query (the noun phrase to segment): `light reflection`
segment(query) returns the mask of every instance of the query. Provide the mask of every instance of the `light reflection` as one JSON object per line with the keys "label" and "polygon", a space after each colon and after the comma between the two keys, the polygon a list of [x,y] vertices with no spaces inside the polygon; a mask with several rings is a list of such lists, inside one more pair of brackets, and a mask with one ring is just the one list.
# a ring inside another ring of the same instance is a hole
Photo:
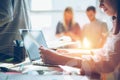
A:
{"label": "light reflection", "polygon": [[83,43],[83,48],[88,49],[90,49],[91,48],[91,44],[89,40],[86,38],[84,38]]}

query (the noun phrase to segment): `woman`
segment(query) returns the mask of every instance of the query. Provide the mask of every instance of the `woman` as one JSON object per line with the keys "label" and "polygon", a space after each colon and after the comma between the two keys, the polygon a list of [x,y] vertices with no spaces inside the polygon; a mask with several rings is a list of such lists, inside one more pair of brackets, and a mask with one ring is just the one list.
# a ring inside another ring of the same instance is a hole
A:
{"label": "woman", "polygon": [[[42,58],[45,63],[54,65],[58,64],[61,65],[65,65],[74,66],[78,67],[82,69],[87,73],[91,72],[104,73],[108,73],[116,71],[119,72],[118,70],[120,70],[119,66],[120,64],[120,7],[119,9],[120,5],[120,1],[118,0],[100,0],[100,7],[103,8],[104,12],[110,16],[112,16],[114,20],[112,21],[114,22],[112,32],[109,36],[106,43],[105,44],[103,48],[96,50],[89,51],[90,54],[91,52],[91,55],[83,55],[82,57],[78,58],[72,57],[76,55],[73,54],[72,56],[64,54],[64,55],[59,54],[59,52],[54,51],[40,47],[40,51],[42,52]],[[77,64],[75,64],[73,65],[72,62]],[[119,79],[115,79],[113,80],[117,80]],[[77,56],[79,55],[78,53]],[[118,77],[120,77],[119,75]]]}
{"label": "woman", "polygon": [[[62,23],[63,22],[58,22],[56,30],[56,36],[59,37],[66,36],[70,36],[73,41],[79,39],[80,39],[80,33],[81,35],[80,31],[81,33],[80,28],[80,27],[78,23],[74,22],[73,17],[73,11],[71,7],[67,7],[64,11],[64,22]],[[73,31],[76,30],[77,29],[77,31]]]}

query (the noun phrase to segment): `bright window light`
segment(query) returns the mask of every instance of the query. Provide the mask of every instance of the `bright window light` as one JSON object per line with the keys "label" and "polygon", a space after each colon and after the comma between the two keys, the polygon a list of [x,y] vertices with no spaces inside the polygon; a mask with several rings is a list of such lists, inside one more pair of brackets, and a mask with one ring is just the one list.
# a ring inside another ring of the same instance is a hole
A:
{"label": "bright window light", "polygon": [[32,3],[31,10],[36,11],[41,11],[39,10],[43,11],[48,10],[52,10],[52,0],[32,0]]}
{"label": "bright window light", "polygon": [[88,49],[90,49],[91,48],[91,44],[89,40],[86,38],[84,38],[83,43],[83,48]]}

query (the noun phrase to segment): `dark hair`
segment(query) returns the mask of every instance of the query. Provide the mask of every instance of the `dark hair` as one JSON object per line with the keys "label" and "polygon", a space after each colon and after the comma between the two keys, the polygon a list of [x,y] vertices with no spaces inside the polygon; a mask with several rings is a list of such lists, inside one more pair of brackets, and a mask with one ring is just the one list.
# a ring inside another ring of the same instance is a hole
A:
{"label": "dark hair", "polygon": [[85,10],[87,11],[91,11],[91,10],[95,12],[96,12],[96,8],[94,6],[90,6]]}
{"label": "dark hair", "polygon": [[120,0],[115,0],[116,2],[115,1],[117,13],[117,21],[116,26],[114,32],[114,34],[118,34],[120,30]]}

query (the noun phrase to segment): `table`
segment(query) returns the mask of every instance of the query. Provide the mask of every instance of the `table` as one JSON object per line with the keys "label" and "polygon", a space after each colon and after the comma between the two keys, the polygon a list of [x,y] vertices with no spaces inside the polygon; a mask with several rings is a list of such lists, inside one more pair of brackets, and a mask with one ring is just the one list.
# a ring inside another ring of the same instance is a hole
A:
{"label": "table", "polygon": [[[0,80],[92,80],[85,76],[80,76],[72,75],[74,76],[66,75],[33,75],[19,74],[6,74],[0,73]],[[94,80],[95,80],[95,79],[94,78]]]}
{"label": "table", "polygon": [[[16,70],[22,70],[22,73],[0,73],[0,80],[98,80],[100,79],[95,79],[89,77],[91,76],[82,75],[78,75],[74,74],[70,75],[64,73],[64,75],[59,68],[54,67],[50,67],[36,66],[29,63],[25,63],[28,61],[26,59],[26,61],[18,65],[14,65],[17,67],[13,67],[13,66],[9,64],[8,67],[12,67],[10,68]],[[39,74],[36,73],[36,71],[43,71],[41,70],[45,71],[45,72],[44,76],[43,73]],[[19,65],[24,64],[27,64],[25,65],[24,65],[22,69],[19,69],[22,67]],[[7,64],[5,65],[6,64],[4,63],[3,67],[4,65],[6,66],[7,66]],[[59,71],[61,72],[58,72]]]}

